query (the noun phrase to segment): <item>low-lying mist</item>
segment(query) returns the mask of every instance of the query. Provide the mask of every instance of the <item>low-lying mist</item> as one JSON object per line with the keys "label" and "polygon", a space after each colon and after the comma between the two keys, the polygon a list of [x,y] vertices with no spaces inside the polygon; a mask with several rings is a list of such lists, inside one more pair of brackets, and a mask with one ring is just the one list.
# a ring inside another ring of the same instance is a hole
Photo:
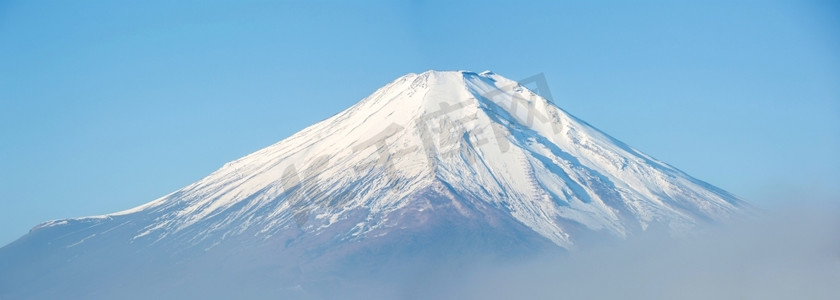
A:
{"label": "low-lying mist", "polygon": [[827,201],[808,200],[762,209],[747,217],[701,230],[694,235],[677,239],[661,233],[648,233],[622,241],[611,241],[576,249],[567,255],[534,259],[527,262],[501,265],[489,263],[477,265],[451,272],[452,267],[443,272],[406,277],[414,279],[361,293],[371,296],[388,289],[387,296],[414,299],[836,299],[840,293],[840,205]]}
{"label": "low-lying mist", "polygon": [[[578,243],[578,248],[563,253],[547,241],[544,249],[535,249],[541,244],[525,239],[511,239],[488,228],[471,227],[455,224],[409,234],[378,244],[370,244],[349,257],[330,251],[307,264],[292,252],[283,252],[283,246],[241,247],[236,243],[199,255],[186,255],[187,259],[177,259],[169,251],[140,253],[130,243],[123,248],[95,247],[101,255],[77,258],[77,251],[64,256],[55,255],[43,263],[37,255],[35,263],[51,265],[56,261],[75,260],[73,267],[32,274],[23,268],[0,278],[5,288],[12,287],[18,277],[38,278],[16,293],[0,294],[1,299],[29,298],[34,299],[77,298],[90,299],[229,299],[233,298],[256,299],[838,299],[840,282],[840,203],[808,200],[757,210],[726,223],[700,228],[692,235],[675,238],[663,231],[652,230],[621,240],[596,236]],[[130,254],[108,256],[110,252]]]}

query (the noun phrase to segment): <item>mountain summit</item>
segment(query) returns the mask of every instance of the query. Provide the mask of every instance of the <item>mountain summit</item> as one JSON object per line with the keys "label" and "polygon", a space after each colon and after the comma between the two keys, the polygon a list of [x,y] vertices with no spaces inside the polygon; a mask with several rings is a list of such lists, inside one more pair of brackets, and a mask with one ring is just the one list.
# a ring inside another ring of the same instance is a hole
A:
{"label": "mountain summit", "polygon": [[[414,257],[480,249],[522,254],[534,249],[574,249],[578,238],[592,233],[623,238],[657,225],[678,233],[705,222],[723,219],[735,214],[744,203],[732,195],[654,159],[622,143],[569,114],[521,84],[490,72],[429,71],[400,77],[348,109],[311,126],[275,144],[231,162],[201,180],[142,206],[108,215],[46,222],[0,251],[0,290],[14,296],[27,295],[27,287],[37,280],[55,281],[57,285],[37,295],[54,296],[72,289],[79,297],[123,296],[117,291],[67,287],[64,277],[79,273],[124,287],[136,284],[141,273],[175,285],[166,279],[203,268],[201,262],[235,259],[238,275],[259,269],[292,282],[307,272],[341,261],[361,263],[371,257],[399,257],[402,252]],[[112,264],[138,266],[138,274],[107,277],[100,274]],[[182,273],[168,271],[176,264]]]}

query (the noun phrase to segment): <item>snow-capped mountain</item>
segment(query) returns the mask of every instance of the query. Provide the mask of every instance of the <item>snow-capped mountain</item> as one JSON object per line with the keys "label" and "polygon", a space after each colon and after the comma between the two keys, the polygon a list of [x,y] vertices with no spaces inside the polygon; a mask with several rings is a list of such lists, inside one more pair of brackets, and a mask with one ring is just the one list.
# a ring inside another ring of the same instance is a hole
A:
{"label": "snow-capped mountain", "polygon": [[[262,269],[275,265],[291,266],[303,261],[329,265],[327,257],[343,258],[388,253],[397,245],[410,244],[413,250],[452,242],[491,247],[497,250],[543,248],[574,249],[579,236],[594,233],[623,238],[657,225],[678,233],[705,222],[723,219],[737,213],[745,204],[731,194],[689,176],[614,139],[569,114],[521,84],[490,72],[430,71],[402,76],[348,109],[261,150],[231,162],[197,182],[139,207],[103,216],[53,221],[36,226],[29,234],[0,250],[0,288],[25,291],[26,281],[53,276],[45,269],[55,264],[60,274],[101,264],[125,262],[129,255],[140,262],[155,261],[163,254],[177,264],[203,256],[248,252],[259,248],[271,252],[251,265]],[[167,273],[165,268],[143,267],[152,274]]]}

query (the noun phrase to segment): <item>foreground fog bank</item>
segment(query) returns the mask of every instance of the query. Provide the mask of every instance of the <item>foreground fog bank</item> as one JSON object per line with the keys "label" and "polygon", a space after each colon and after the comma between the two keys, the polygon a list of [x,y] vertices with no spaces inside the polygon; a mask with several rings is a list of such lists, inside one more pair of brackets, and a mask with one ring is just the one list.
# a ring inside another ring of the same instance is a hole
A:
{"label": "foreground fog bank", "polygon": [[836,203],[811,201],[805,205],[801,203],[776,207],[760,212],[750,219],[717,226],[695,236],[676,241],[654,234],[633,239],[624,243],[609,243],[578,250],[567,257],[537,260],[526,264],[504,267],[481,267],[470,273],[465,283],[452,284],[435,292],[455,298],[486,299],[695,299],[835,299],[840,293],[840,229],[840,210]]}
{"label": "foreground fog bank", "polygon": [[[275,247],[218,248],[205,254],[141,251],[109,247],[91,247],[99,255],[79,256],[79,250],[66,255],[31,255],[36,269],[15,268],[13,257],[22,257],[15,247],[26,245],[26,241],[4,248],[6,257],[1,256],[0,299],[423,299],[835,299],[840,292],[836,285],[840,280],[840,206],[829,202],[817,203],[811,201],[768,209],[730,223],[708,228],[693,236],[676,239],[655,230],[624,240],[593,237],[571,252],[550,251],[554,246],[532,251],[502,251],[528,244],[500,238],[487,228],[474,227],[466,228],[458,224],[414,234],[407,239],[393,240],[353,256],[340,257],[339,253],[329,252],[330,259],[308,263]],[[72,262],[69,268],[57,268],[63,260]],[[110,255],[122,251],[131,255]],[[495,243],[478,243],[489,240]]]}

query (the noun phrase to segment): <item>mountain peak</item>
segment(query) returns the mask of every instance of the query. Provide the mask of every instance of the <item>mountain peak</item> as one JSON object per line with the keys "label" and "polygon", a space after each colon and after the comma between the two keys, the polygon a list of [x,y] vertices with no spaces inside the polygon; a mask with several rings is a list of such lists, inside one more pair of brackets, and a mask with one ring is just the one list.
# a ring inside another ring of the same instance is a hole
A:
{"label": "mountain peak", "polygon": [[339,239],[364,239],[398,230],[405,224],[394,223],[394,219],[428,219],[443,207],[461,217],[474,218],[481,216],[516,223],[561,247],[573,248],[575,232],[582,230],[597,231],[623,237],[659,222],[679,232],[700,222],[724,218],[737,211],[741,200],[628,147],[558,108],[549,101],[520,84],[490,72],[432,71],[402,76],[341,113],[309,127],[280,142],[232,162],[203,179],[173,193],[139,207],[90,221],[129,219],[144,225],[129,238],[134,241],[157,240],[186,235],[196,243],[221,243],[225,238],[249,232],[266,239],[295,228],[314,234],[328,231]]}
{"label": "mountain peak", "polygon": [[[298,275],[308,269],[357,270],[361,260],[372,266],[393,258],[402,267],[405,261],[425,256],[428,260],[445,261],[439,257],[479,253],[501,257],[577,248],[579,241],[590,235],[624,238],[660,225],[678,234],[704,222],[724,219],[739,212],[742,200],[639,152],[575,118],[521,84],[490,72],[429,71],[400,77],[344,111],[311,126],[275,144],[231,162],[201,180],[139,207],[108,215],[46,222],[0,251],[6,265],[0,266],[0,290],[19,289],[20,283],[40,282],[46,286],[61,286],[79,274],[95,274],[86,279],[91,285],[78,290],[98,290],[103,282],[115,282],[114,287],[139,286],[149,278],[178,283],[207,271],[207,265],[227,264],[224,270],[209,275],[216,284],[218,275],[257,272],[261,281],[282,282],[292,287],[302,281]],[[131,266],[132,272],[122,272],[120,278],[107,278],[115,265]],[[89,298],[90,294],[78,294],[74,298]]]}

